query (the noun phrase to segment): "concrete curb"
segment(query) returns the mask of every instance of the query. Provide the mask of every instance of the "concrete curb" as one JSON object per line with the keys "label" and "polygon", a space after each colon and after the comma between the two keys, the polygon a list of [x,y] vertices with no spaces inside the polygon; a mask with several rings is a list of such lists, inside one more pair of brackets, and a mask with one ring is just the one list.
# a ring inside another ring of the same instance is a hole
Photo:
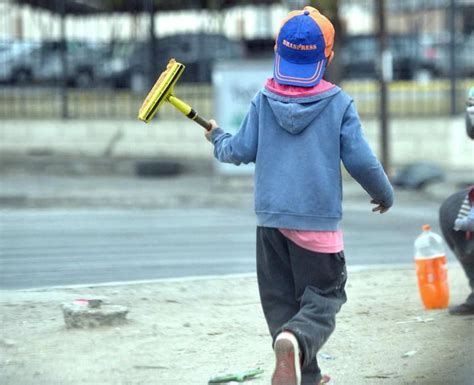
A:
{"label": "concrete curb", "polygon": [[[74,289],[98,287],[111,287],[146,284],[169,283],[177,283],[197,281],[216,280],[241,279],[250,278],[256,278],[256,273],[238,273],[236,274],[212,275],[163,278],[142,280],[122,281],[117,281],[101,283],[94,283],[67,285],[47,286],[25,289],[2,289],[5,291],[16,291],[23,292],[44,291],[55,290]],[[347,268],[349,273],[355,273],[368,271],[385,270],[414,270],[414,265],[406,263],[402,263],[398,264],[386,264],[364,265],[352,265]],[[459,266],[459,262],[455,261],[449,264],[450,266],[457,267]]]}
{"label": "concrete curb", "polygon": [[[76,289],[98,287],[117,287],[131,285],[167,283],[177,283],[197,281],[216,280],[241,279],[250,278],[256,278],[256,273],[237,273],[235,274],[213,275],[162,278],[142,280],[120,281],[116,281],[101,283],[94,283],[67,285],[49,286],[43,286],[34,288],[22,289],[2,289],[2,291],[15,291],[22,292],[45,291],[53,290]],[[410,263],[400,263],[398,264],[383,264],[361,265],[352,265],[347,267],[348,273],[355,273],[380,270],[384,271],[389,270],[414,270],[414,265]],[[449,261],[449,267],[461,267],[458,261]]]}

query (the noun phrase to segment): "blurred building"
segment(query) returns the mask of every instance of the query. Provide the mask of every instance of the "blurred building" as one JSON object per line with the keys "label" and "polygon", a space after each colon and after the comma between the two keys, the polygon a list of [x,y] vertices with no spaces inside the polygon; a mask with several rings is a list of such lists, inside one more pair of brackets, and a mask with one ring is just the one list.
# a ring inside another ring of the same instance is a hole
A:
{"label": "blurred building", "polygon": [[[194,9],[177,11],[158,11],[155,16],[156,36],[163,36],[176,33],[204,31],[210,33],[220,32],[231,38],[251,39],[273,37],[280,21],[287,11],[287,5],[277,2],[269,6],[239,6],[230,8],[222,12],[217,19],[214,11]],[[143,14],[113,13],[82,16],[67,16],[66,21],[67,38],[105,41],[127,39],[145,39],[148,35],[148,16]],[[450,0],[404,0],[393,2],[387,2],[388,12],[387,22],[389,31],[399,33],[439,33],[447,30]],[[0,6],[1,19],[0,28],[0,39],[26,39],[59,38],[60,30],[60,16],[49,11],[18,4],[15,0],[3,0]],[[373,0],[340,0],[340,15],[348,34],[374,33],[376,28]],[[458,32],[465,35],[474,32],[474,2],[470,0],[456,0],[457,13],[455,24]]]}
{"label": "blurred building", "polygon": [[[451,5],[451,0],[430,0],[426,1],[416,0],[400,0],[398,1],[387,1],[387,26],[389,31],[397,33],[411,33],[415,32],[424,33],[440,33],[440,31],[447,31],[450,22],[449,17],[449,8]],[[341,0],[341,15],[347,28],[347,32],[351,34],[370,33],[375,33],[377,25],[374,16],[373,18],[374,10],[373,1],[365,0]],[[457,12],[455,24],[458,33],[466,35],[473,33],[474,29],[474,2],[471,0],[454,0]]]}
{"label": "blurred building", "polygon": [[[193,33],[198,32],[215,33],[219,32],[230,38],[241,38],[248,39],[273,36],[281,20],[288,10],[282,5],[277,3],[269,6],[238,6],[222,10],[217,17],[215,11],[202,9],[195,9],[160,11],[155,14],[155,33],[157,37],[180,33]],[[138,13],[102,13],[82,15],[66,16],[66,39],[84,39],[96,41],[103,41],[136,39],[143,40],[147,38],[149,33],[149,15],[142,12]],[[4,0],[0,5],[0,39],[25,39],[40,40],[45,38],[57,40],[60,36],[60,16],[45,9],[18,4],[15,0]]]}

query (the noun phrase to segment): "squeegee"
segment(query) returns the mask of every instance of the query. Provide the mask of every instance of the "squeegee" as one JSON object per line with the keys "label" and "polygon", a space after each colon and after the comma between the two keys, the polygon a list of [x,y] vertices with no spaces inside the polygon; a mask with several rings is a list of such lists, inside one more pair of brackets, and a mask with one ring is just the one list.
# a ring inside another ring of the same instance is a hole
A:
{"label": "squeegee", "polygon": [[168,102],[190,119],[199,124],[207,130],[211,130],[211,124],[205,119],[198,115],[198,114],[193,108],[183,101],[177,98],[173,93],[175,85],[182,74],[184,72],[185,66],[172,58],[169,62],[165,71],[162,73],[145,99],[139,111],[138,118],[146,123],[151,121],[161,106],[166,102]]}

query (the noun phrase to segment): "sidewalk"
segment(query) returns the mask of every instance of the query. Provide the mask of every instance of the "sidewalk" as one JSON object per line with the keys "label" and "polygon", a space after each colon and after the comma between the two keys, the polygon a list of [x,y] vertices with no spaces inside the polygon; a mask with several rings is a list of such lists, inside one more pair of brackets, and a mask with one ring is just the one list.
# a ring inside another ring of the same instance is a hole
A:
{"label": "sidewalk", "polygon": [[[0,346],[0,382],[4,385],[136,385],[141,384],[192,385],[205,384],[212,375],[256,367],[262,367],[266,373],[248,384],[269,385],[273,366],[271,343],[260,307],[255,276],[177,279],[131,284],[0,292],[1,315]],[[414,269],[410,266],[403,269],[350,271],[347,288],[349,300],[338,317],[336,331],[320,353],[320,363],[325,373],[332,375],[335,385],[379,384],[384,385],[419,384],[428,385],[470,385],[474,376],[472,361],[474,354],[474,317],[450,317],[446,311],[423,311],[418,295]],[[120,327],[83,330],[65,329],[59,304],[83,297],[101,297],[111,303],[129,306],[128,324]],[[463,300],[468,291],[467,282],[459,267],[450,267],[449,274],[452,304]],[[408,352],[409,357],[401,358]]]}

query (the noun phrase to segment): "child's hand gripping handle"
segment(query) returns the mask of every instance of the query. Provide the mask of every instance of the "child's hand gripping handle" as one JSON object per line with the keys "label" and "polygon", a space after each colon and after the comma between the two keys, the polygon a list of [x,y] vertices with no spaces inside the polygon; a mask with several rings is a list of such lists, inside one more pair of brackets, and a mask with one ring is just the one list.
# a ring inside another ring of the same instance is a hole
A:
{"label": "child's hand gripping handle", "polygon": [[213,125],[208,121],[200,116],[198,114],[193,108],[186,103],[172,95],[168,96],[168,102],[169,102],[180,111],[189,118],[193,120],[203,127],[208,131],[210,131]]}

